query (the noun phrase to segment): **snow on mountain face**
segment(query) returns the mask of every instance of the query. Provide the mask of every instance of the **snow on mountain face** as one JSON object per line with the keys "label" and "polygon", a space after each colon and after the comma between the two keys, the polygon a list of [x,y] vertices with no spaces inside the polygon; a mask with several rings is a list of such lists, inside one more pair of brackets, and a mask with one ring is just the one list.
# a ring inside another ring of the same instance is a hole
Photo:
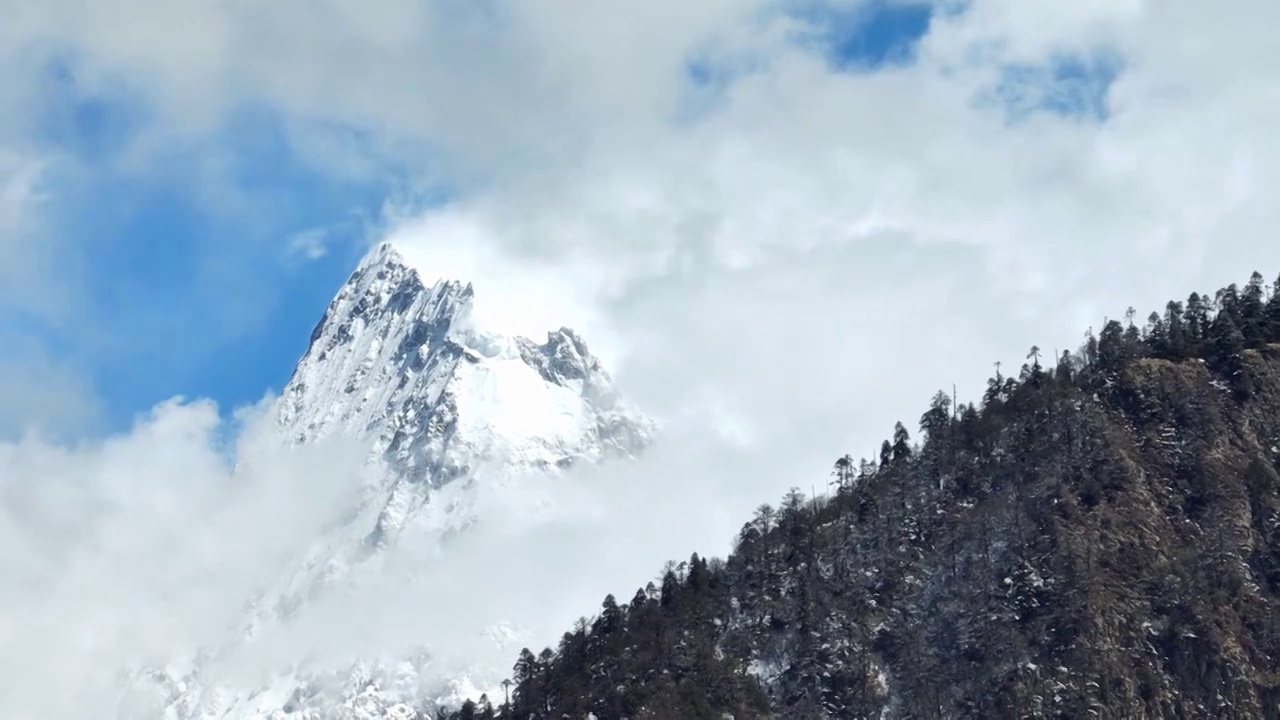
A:
{"label": "snow on mountain face", "polygon": [[[294,571],[253,601],[238,637],[193,663],[147,674],[169,718],[398,717],[410,711],[407,702],[422,701],[424,660],[353,658],[349,670],[318,674],[288,669],[266,688],[208,687],[201,669],[269,629],[286,626],[316,597],[355,580],[354,568],[377,568],[380,558],[410,532],[415,543],[439,538],[476,520],[467,497],[477,484],[502,485],[529,471],[555,473],[573,464],[634,455],[648,443],[654,425],[616,396],[610,379],[579,336],[566,327],[549,333],[545,343],[487,333],[471,322],[472,287],[444,280],[428,288],[390,245],[382,244],[369,253],[334,299],[312,335],[310,346],[278,400],[278,421],[289,442],[302,445],[336,435],[363,440],[371,445],[362,503],[343,522],[318,539]],[[455,693],[475,692],[457,678],[451,684]]]}
{"label": "snow on mountain face", "polygon": [[331,304],[280,399],[279,420],[294,442],[305,443],[336,433],[373,440],[374,457],[386,465],[389,496],[370,541],[384,542],[400,531],[415,507],[431,490],[475,473],[482,464],[512,472],[533,469],[548,470],[581,461],[597,462],[610,455],[631,455],[645,445],[651,425],[616,397],[610,379],[582,340],[568,327],[549,333],[545,344],[484,333],[469,321],[473,289],[453,281],[440,281],[429,289],[389,244],[382,244],[369,254]]}
{"label": "snow on mountain face", "polygon": [[280,420],[298,443],[316,440],[335,432],[374,438],[377,449],[409,479],[439,486],[467,472],[466,459],[500,457],[522,466],[551,467],[568,457],[598,460],[611,451],[631,452],[643,443],[646,425],[616,401],[609,378],[580,338],[568,327],[549,333],[545,344],[488,334],[472,326],[469,318],[473,293],[471,286],[442,280],[429,289],[391,246],[383,243],[367,257],[332,302],[280,400]]}

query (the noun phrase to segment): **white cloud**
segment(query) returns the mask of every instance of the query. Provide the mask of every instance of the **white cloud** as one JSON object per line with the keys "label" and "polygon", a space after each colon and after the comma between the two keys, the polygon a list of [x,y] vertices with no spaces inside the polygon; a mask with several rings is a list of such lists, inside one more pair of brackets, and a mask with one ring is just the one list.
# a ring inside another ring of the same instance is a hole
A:
{"label": "white cloud", "polygon": [[311,261],[320,259],[327,254],[328,248],[326,244],[328,233],[326,227],[308,229],[297,233],[290,237],[287,243],[287,250],[290,255]]}
{"label": "white cloud", "polygon": [[258,409],[242,413],[243,436],[228,449],[219,438],[233,429],[222,426],[211,404],[171,402],[158,407],[127,434],[76,446],[52,444],[34,436],[0,446],[0,570],[7,580],[0,592],[0,670],[9,679],[0,690],[0,706],[13,718],[67,718],[97,715],[114,691],[115,672],[127,662],[166,661],[172,652],[223,640],[242,616],[244,604],[263,582],[276,579],[287,561],[338,511],[350,504],[364,449],[333,445],[301,453],[283,450]]}
{"label": "white cloud", "polygon": [[[1280,268],[1280,174],[1278,49],[1269,35],[1280,9],[1273,3],[974,0],[954,15],[936,15],[913,66],[838,74],[817,53],[785,42],[796,26],[766,2],[523,3],[186,3],[49,1],[17,8],[0,33],[10,76],[31,44],[73,50],[87,78],[135,85],[158,109],[149,143],[195,142],[241,105],[261,103],[283,115],[330,170],[368,175],[387,162],[429,161],[429,184],[451,180],[453,203],[394,222],[389,234],[426,273],[474,280],[486,321],[525,333],[569,323],[606,351],[626,389],[698,448],[670,455],[617,497],[644,490],[676,512],[681,497],[722,514],[650,537],[642,524],[617,523],[616,542],[655,543],[585,580],[584,597],[624,580],[652,559],[729,536],[749,506],[773,499],[789,484],[820,483],[831,459],[846,451],[870,454],[896,418],[912,422],[933,390],[958,383],[962,400],[974,398],[993,361],[1020,362],[1028,345],[1073,347],[1084,328],[1133,304],[1144,312],[1171,298]],[[1011,62],[1048,68],[1006,91],[1041,98],[1061,55],[1110,52],[1120,59],[1104,121],[1035,111],[1010,124],[1001,108],[978,102],[996,90]],[[536,568],[549,594],[601,558],[560,561],[573,543],[512,543],[522,551],[502,556],[503,540],[484,536],[469,559],[508,572]],[[699,52],[747,68],[714,98],[682,77],[682,65]],[[707,425],[732,425],[754,441],[747,449],[721,444]],[[125,465],[148,457],[145,427],[115,455]],[[370,135],[368,144],[325,140],[327,128]],[[88,606],[89,596],[66,584],[52,598]],[[75,453],[63,453],[66,475],[89,474]],[[212,463],[199,443],[183,442],[175,449]],[[167,569],[138,581],[165,586]],[[626,514],[606,496],[602,512]]]}
{"label": "white cloud", "polygon": [[[935,18],[915,67],[867,74],[837,74],[813,54],[773,49],[767,69],[733,83],[721,110],[697,125],[600,126],[591,147],[467,198],[465,215],[477,218],[465,239],[448,232],[419,234],[416,242],[434,252],[485,252],[492,258],[471,271],[478,280],[518,274],[530,253],[569,272],[549,296],[579,295],[580,316],[604,311],[614,334],[632,339],[650,392],[683,393],[728,372],[741,382],[724,392],[754,398],[776,385],[777,413],[850,389],[882,391],[879,381],[845,376],[866,350],[850,347],[824,354],[797,351],[807,343],[793,334],[803,317],[841,337],[878,324],[882,335],[864,337],[911,377],[873,413],[885,428],[895,415],[908,416],[949,374],[973,389],[987,361],[1021,358],[1020,345],[1074,343],[1083,327],[1133,304],[1146,307],[1280,265],[1280,246],[1268,241],[1276,222],[1275,144],[1266,130],[1279,106],[1267,101],[1276,80],[1265,37],[1225,30],[1209,46],[1222,49],[1187,62],[1180,49],[1203,25],[1251,25],[1271,9],[1245,3],[1211,20],[1192,4],[978,2],[954,18]],[[1047,63],[1065,52],[1117,52],[1123,61],[1105,123],[1038,113],[1010,126],[1000,110],[975,103],[1008,63]],[[932,305],[902,289],[913,283],[961,287]],[[868,416],[864,407],[850,407],[814,421],[849,428]],[[654,93],[650,106],[668,108],[677,88],[641,82],[635,94]],[[934,353],[945,353],[951,373],[925,374]],[[625,67],[614,49],[591,56],[610,68]],[[954,324],[972,324],[973,336],[941,337]],[[678,58],[698,45],[690,41],[673,52]],[[639,52],[628,61],[638,67],[650,59]],[[512,292],[510,305],[520,304],[529,293]],[[903,253],[915,254],[911,262],[888,264]],[[693,366],[682,386],[671,379]]]}
{"label": "white cloud", "polygon": [[44,222],[51,198],[44,185],[50,170],[49,163],[31,153],[8,150],[0,142],[0,303],[11,308],[43,316],[55,315],[65,310],[69,293],[57,280],[56,271],[60,253],[57,240],[44,232]]}
{"label": "white cloud", "polygon": [[[353,658],[403,657],[426,645],[438,667],[472,670],[478,665],[507,671],[517,649],[485,641],[485,633],[499,622],[519,629],[519,642],[537,647],[553,643],[579,616],[592,615],[607,592],[624,600],[658,574],[665,559],[687,559],[690,542],[722,551],[729,540],[716,530],[748,509],[745,502],[725,501],[750,459],[726,460],[723,452],[704,443],[692,448],[674,439],[642,464],[589,468],[552,480],[542,476],[517,477],[504,484],[480,485],[477,496],[462,500],[479,514],[479,522],[440,546],[435,538],[409,534],[372,566],[356,569],[352,587],[313,598],[292,625],[270,629],[213,669],[213,675],[244,681],[265,666],[275,671],[305,657],[321,666],[348,667]],[[652,483],[653,472],[686,470],[691,463],[706,464],[714,458],[721,462],[681,493],[662,492]],[[439,502],[447,503],[461,496],[445,490]],[[672,525],[688,528],[684,533],[671,533]]]}

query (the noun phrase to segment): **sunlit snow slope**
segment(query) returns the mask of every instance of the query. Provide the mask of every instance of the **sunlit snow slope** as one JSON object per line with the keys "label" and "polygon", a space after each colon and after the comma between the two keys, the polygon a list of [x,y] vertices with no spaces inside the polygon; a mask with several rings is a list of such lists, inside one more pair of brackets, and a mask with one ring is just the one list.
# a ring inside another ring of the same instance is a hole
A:
{"label": "sunlit snow slope", "polygon": [[[609,377],[579,337],[566,327],[549,333],[544,343],[486,333],[471,322],[472,287],[449,280],[428,286],[389,244],[373,249],[332,301],[278,403],[279,423],[287,442],[303,445],[335,435],[367,441],[371,452],[362,478],[363,498],[345,519],[316,541],[294,570],[250,602],[244,625],[221,647],[143,675],[148,692],[134,694],[126,717],[162,715],[169,718],[334,718],[412,717],[411,706],[426,703],[450,689],[456,694],[472,691],[467,678],[429,677],[429,650],[410,657],[353,658],[341,670],[313,671],[294,658],[258,683],[241,687],[213,678],[211,670],[266,633],[287,627],[327,594],[343,591],[380,571],[382,558],[400,542],[429,543],[476,520],[471,499],[479,486],[511,483],[532,472],[556,473],[571,465],[634,455],[648,443],[652,424],[615,396]],[[482,685],[497,678],[470,678]]]}

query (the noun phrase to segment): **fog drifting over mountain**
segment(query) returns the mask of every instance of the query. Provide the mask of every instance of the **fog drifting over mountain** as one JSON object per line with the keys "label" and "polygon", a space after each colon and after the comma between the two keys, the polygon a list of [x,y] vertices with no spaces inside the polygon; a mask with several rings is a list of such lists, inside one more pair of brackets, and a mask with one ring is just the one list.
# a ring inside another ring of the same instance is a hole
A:
{"label": "fog drifting over mountain", "polygon": [[[470,280],[490,321],[529,333],[574,326],[602,357],[623,392],[663,425],[663,442],[639,463],[488,498],[488,521],[428,572],[433,590],[398,585],[341,611],[372,625],[308,637],[320,649],[401,643],[407,633],[445,638],[493,615],[561,631],[573,617],[594,612],[604,592],[630,594],[671,558],[723,550],[752,506],[773,501],[790,485],[821,487],[836,455],[870,455],[898,418],[911,426],[933,391],[957,383],[961,401],[974,399],[993,362],[1021,363],[1028,347],[1074,348],[1079,329],[1134,306],[1142,317],[1173,295],[1280,271],[1277,119],[1275,3],[940,1],[907,62],[836,64],[828,52],[833,32],[906,0],[795,3],[667,0],[594,8],[568,2],[323,4],[48,0],[6,9],[0,60],[0,308],[25,320],[3,328],[0,372],[0,534],[0,668],[8,679],[0,703],[8,717],[81,717],[100,681],[134,656],[162,657],[219,632],[284,553],[341,507],[363,448],[277,450],[248,410],[227,422],[204,400],[165,404],[121,434],[86,431],[100,401],[86,369],[59,361],[58,343],[29,328],[31,318],[66,335],[94,337],[99,309],[79,290],[95,262],[93,239],[49,233],[49,219],[71,211],[59,193],[100,169],[43,149],[34,112],[50,62],[66,60],[85,94],[135,100],[145,107],[109,171],[133,178],[173,154],[200,158],[203,172],[187,178],[215,217],[242,208],[223,145],[237,111],[262,106],[281,117],[292,152],[331,177],[409,177],[366,244],[390,237],[425,274]],[[192,336],[256,313],[229,293]],[[209,266],[243,251],[231,237]],[[544,499],[557,509],[542,517],[528,510]]]}

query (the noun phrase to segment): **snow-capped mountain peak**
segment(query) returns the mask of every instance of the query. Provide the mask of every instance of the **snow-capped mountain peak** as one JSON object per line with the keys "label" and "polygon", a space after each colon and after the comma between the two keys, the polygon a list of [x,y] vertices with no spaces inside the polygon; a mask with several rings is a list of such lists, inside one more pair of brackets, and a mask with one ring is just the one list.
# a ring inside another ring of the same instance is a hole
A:
{"label": "snow-capped mountain peak", "polygon": [[411,477],[439,486],[467,470],[465,459],[505,457],[526,466],[547,467],[571,459],[599,459],[610,452],[633,453],[644,441],[647,423],[617,401],[610,378],[579,336],[566,327],[548,333],[545,343],[488,333],[471,323],[472,285],[443,279],[428,287],[393,247],[384,243],[371,251],[336,296],[313,333],[310,346],[280,398],[280,420],[296,442],[309,442],[336,432],[369,438]]}
{"label": "snow-capped mountain peak", "polygon": [[[381,558],[411,533],[416,548],[476,522],[474,495],[485,486],[502,488],[529,472],[554,474],[571,465],[632,456],[648,444],[654,425],[615,394],[611,379],[580,336],[567,327],[548,332],[545,342],[487,332],[472,321],[473,286],[454,280],[440,280],[429,286],[389,243],[373,247],[335,296],[312,334],[310,344],[277,402],[277,419],[288,443],[301,446],[335,435],[367,442],[371,449],[366,467],[361,504],[314,542],[294,571],[253,601],[239,633],[220,650],[203,655],[211,661],[269,629],[294,623],[316,598],[379,570]],[[391,708],[423,700],[368,690],[366,658],[352,658],[352,677],[328,675],[324,683],[304,669],[286,668],[270,688],[210,687],[199,666],[151,675],[165,694],[166,717],[276,718],[285,704],[320,717],[348,717],[334,700],[389,710],[357,714],[361,717],[388,717]],[[318,694],[302,689],[336,681],[338,689]],[[411,662],[415,679],[422,665]],[[406,686],[423,687],[420,677]]]}
{"label": "snow-capped mountain peak", "polygon": [[462,350],[451,337],[454,326],[465,323],[473,293],[471,286],[443,280],[427,289],[416,271],[408,267],[393,246],[383,243],[368,254],[337,294],[312,333],[310,345],[281,396],[280,422],[292,431],[295,442],[314,441],[336,431],[362,435],[379,421],[378,412],[390,395],[424,376],[438,376],[442,368],[452,368]]}

